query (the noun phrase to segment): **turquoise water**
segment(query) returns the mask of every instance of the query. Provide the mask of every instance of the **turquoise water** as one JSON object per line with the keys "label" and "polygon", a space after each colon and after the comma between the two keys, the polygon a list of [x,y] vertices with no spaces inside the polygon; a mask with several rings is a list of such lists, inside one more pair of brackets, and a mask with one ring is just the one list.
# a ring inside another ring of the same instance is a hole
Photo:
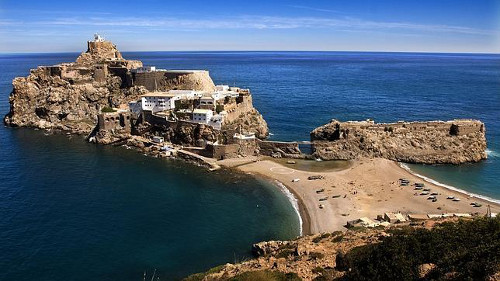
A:
{"label": "turquoise water", "polygon": [[[247,176],[221,172],[213,174],[187,164],[149,158],[125,149],[90,145],[75,137],[46,136],[40,131],[1,127],[0,136],[0,280],[138,280],[146,269],[151,272],[155,269],[167,279],[175,279],[190,273],[207,269],[214,265],[248,257],[251,243],[262,240],[291,238],[299,233],[299,220],[287,198],[275,187]],[[275,140],[309,140],[309,131],[333,118],[344,120],[374,119],[379,122],[465,118],[480,118],[486,125],[490,158],[480,163],[457,166],[410,166],[414,170],[448,184],[499,199],[500,158],[496,156],[500,150],[500,55],[309,52],[219,52],[199,53],[157,52],[139,53],[124,53],[126,58],[143,60],[145,64],[174,69],[209,69],[215,82],[251,88],[255,105],[266,119]],[[28,68],[75,60],[77,53],[56,54],[0,55],[0,112],[8,113],[8,97],[13,77],[28,75]]]}

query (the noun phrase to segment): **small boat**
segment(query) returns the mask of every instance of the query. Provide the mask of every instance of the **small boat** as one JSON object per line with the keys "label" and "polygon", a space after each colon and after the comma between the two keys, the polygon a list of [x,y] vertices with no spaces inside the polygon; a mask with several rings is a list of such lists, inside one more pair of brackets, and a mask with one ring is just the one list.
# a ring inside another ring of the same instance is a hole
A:
{"label": "small boat", "polygon": [[338,198],[342,195],[333,195],[332,198]]}
{"label": "small boat", "polygon": [[438,195],[438,193],[436,192],[432,192],[431,195]]}
{"label": "small boat", "polygon": [[428,188],[425,188],[422,190],[426,191],[430,191],[432,189]]}
{"label": "small boat", "polygon": [[431,200],[433,201],[431,202],[436,202],[437,200],[437,198],[435,198]]}
{"label": "small boat", "polygon": [[319,203],[319,208],[322,209],[324,208],[324,205],[320,204]]}
{"label": "small boat", "polygon": [[417,187],[423,187],[426,185],[423,183],[415,183],[414,185]]}
{"label": "small boat", "polygon": [[446,198],[451,200],[456,198],[453,196],[449,196]]}
{"label": "small boat", "polygon": [[455,202],[457,202],[461,200],[459,198],[455,198],[451,200]]}
{"label": "small boat", "polygon": [[436,199],[436,196],[430,196],[426,199],[431,200]]}
{"label": "small boat", "polygon": [[474,202],[470,204],[474,207],[480,207],[483,205],[477,202]]}
{"label": "small boat", "polygon": [[296,164],[296,161],[290,160],[289,161],[288,159],[287,164]]}
{"label": "small boat", "polygon": [[430,193],[427,191],[423,191],[425,192],[421,192],[420,195],[427,195]]}
{"label": "small boat", "polygon": [[324,189],[317,190],[316,193],[320,193],[324,192],[325,189],[323,188]]}
{"label": "small boat", "polygon": [[422,187],[416,187],[413,189],[418,190],[422,190]]}
{"label": "small boat", "polygon": [[320,198],[319,201],[325,201],[329,198],[327,197],[323,197],[325,198]]}
{"label": "small boat", "polygon": [[297,182],[301,180],[298,178],[294,179],[293,178],[292,182]]}

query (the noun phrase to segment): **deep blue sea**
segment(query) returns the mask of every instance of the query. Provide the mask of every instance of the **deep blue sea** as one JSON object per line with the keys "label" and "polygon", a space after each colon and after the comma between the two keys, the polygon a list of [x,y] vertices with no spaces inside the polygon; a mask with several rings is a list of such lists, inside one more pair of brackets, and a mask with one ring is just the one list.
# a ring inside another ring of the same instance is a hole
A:
{"label": "deep blue sea", "polygon": [[[299,234],[299,220],[287,198],[278,188],[249,176],[223,172],[211,173],[181,162],[149,158],[125,149],[87,144],[81,138],[58,135],[46,135],[41,131],[0,127],[0,280],[141,280],[144,270],[151,274],[155,268],[164,280],[175,279],[226,262],[248,258],[251,244],[262,240],[291,238]],[[208,69],[215,82],[251,88],[254,104],[268,122],[274,140],[308,140],[310,130],[334,118],[342,121],[372,119],[378,122],[392,122],[400,120],[444,120],[456,118],[477,118],[486,123],[489,159],[480,163],[457,166],[446,165],[434,166],[410,165],[412,170],[446,184],[500,200],[500,55],[331,52],[124,52],[125,58],[142,60],[145,64],[170,69]],[[78,53],[58,54],[0,54],[0,113],[8,113],[8,98],[13,77],[27,75],[30,67],[74,61]]]}

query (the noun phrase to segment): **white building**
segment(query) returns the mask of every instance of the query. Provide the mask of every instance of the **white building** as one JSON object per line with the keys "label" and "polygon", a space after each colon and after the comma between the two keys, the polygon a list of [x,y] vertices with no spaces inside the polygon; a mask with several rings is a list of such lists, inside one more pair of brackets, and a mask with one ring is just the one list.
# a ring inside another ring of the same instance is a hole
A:
{"label": "white building", "polygon": [[180,99],[193,99],[202,97],[204,93],[203,91],[189,90],[169,90],[168,93],[176,96]]}
{"label": "white building", "polygon": [[235,133],[233,136],[233,138],[243,140],[248,140],[255,139],[255,133],[249,133],[245,134]]}
{"label": "white building", "polygon": [[216,85],[216,90],[219,91],[227,91],[229,90],[229,86],[227,85]]}
{"label": "white building", "polygon": [[170,110],[175,108],[175,101],[179,98],[174,94],[167,92],[153,92],[141,96],[141,104],[142,110],[145,110],[155,112],[161,111]]}
{"label": "white building", "polygon": [[217,114],[213,116],[207,124],[213,127],[218,130],[221,130],[223,122],[224,122],[224,115],[218,114]]}
{"label": "white building", "polygon": [[213,111],[208,109],[195,109],[193,112],[193,117],[192,121],[198,123],[208,124],[211,119],[212,119],[213,115]]}
{"label": "white building", "polygon": [[142,110],[142,102],[140,99],[139,101],[129,102],[129,111],[133,113],[140,114]]}
{"label": "white building", "polygon": [[215,108],[215,102],[216,100],[211,96],[204,96],[206,97],[201,97],[199,102],[201,107],[208,108]]}
{"label": "white building", "polygon": [[104,37],[103,37],[100,35],[96,33],[94,35],[94,42],[103,42],[105,41]]}
{"label": "white building", "polygon": [[156,71],[156,67],[154,66],[145,66],[137,68],[131,70],[131,72],[135,73],[139,73],[152,72]]}

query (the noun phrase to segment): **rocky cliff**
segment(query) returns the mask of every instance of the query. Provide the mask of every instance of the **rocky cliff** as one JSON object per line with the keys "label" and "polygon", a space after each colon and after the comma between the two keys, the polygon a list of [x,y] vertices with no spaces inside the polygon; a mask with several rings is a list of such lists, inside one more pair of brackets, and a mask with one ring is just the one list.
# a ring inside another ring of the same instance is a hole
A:
{"label": "rocky cliff", "polygon": [[377,124],[372,121],[350,122],[340,122],[333,119],[331,122],[315,129],[311,133],[311,139],[315,156],[325,160],[341,159],[346,160],[362,157],[380,157],[402,162],[431,164],[440,163],[458,164],[468,162],[476,162],[487,158],[486,149],[485,127],[482,122],[475,120],[462,120],[419,122],[404,122],[381,124]]}
{"label": "rocky cliff", "polygon": [[[86,135],[92,131],[97,123],[97,117],[104,108],[118,107],[139,99],[139,96],[154,90],[191,90],[214,91],[215,86],[207,70],[176,70],[145,71],[139,72],[131,70],[142,66],[142,62],[133,60],[126,60],[112,42],[100,40],[87,41],[87,51],[82,53],[73,63],[64,63],[52,66],[41,66],[36,69],[31,70],[27,77],[18,77],[13,80],[13,90],[10,96],[10,111],[4,118],[4,123],[9,126],[31,127],[45,129],[58,129]],[[196,145],[205,141],[216,141],[220,132],[190,124],[183,126],[164,126],[166,131],[161,134],[168,140],[187,145]],[[265,138],[268,133],[267,124],[250,102],[249,107],[241,117],[227,126],[230,131],[240,127],[244,130],[256,132],[257,137]],[[95,139],[103,143],[112,143],[130,135],[130,130],[126,132],[118,129],[111,132],[101,132]]]}
{"label": "rocky cliff", "polygon": [[142,62],[125,60],[111,42],[88,42],[89,46],[87,52],[81,54],[74,63],[65,63],[53,66],[41,66],[31,71],[27,77],[18,77],[13,80],[13,90],[10,96],[10,112],[5,116],[4,121],[6,125],[12,126],[33,127],[45,129],[58,129],[70,131],[77,133],[89,133],[94,127],[96,123],[96,116],[103,107],[113,107],[137,98],[146,91],[143,87],[127,86],[127,71],[131,68],[141,66]]}

